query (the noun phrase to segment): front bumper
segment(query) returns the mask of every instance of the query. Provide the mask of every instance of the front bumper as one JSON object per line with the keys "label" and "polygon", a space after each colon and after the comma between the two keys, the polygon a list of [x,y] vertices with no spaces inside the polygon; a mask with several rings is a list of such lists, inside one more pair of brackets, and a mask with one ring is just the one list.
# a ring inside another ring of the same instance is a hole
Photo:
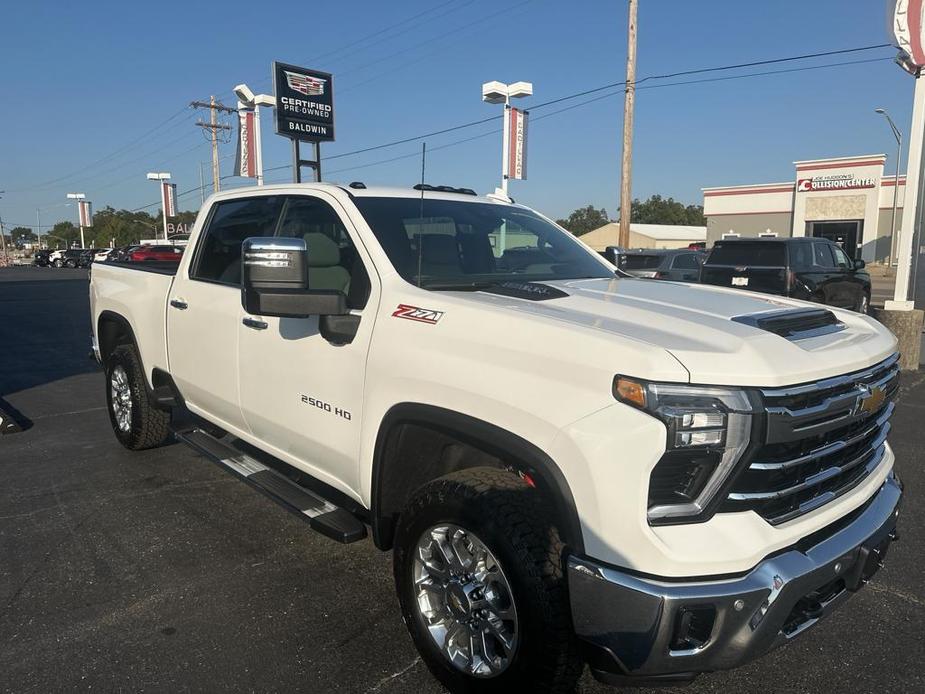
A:
{"label": "front bumper", "polygon": [[834,609],[867,582],[880,566],[888,546],[894,538],[903,486],[892,473],[874,497],[822,539],[809,539],[762,562],[744,576],[733,578],[708,578],[682,582],[634,575],[584,558],[570,557],[568,569],[573,621],[577,635],[588,645],[588,659],[596,678],[615,683],[689,679],[698,673],[736,667],[758,657],[796,637]]}

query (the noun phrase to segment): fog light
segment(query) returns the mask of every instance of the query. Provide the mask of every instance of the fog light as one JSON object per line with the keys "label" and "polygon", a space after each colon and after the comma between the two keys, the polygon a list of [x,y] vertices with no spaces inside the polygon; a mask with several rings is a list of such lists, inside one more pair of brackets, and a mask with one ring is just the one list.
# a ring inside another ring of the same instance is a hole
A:
{"label": "fog light", "polygon": [[675,628],[670,648],[672,652],[687,651],[697,651],[701,649],[709,642],[715,621],[716,614],[714,606],[684,606],[679,611],[675,623]]}

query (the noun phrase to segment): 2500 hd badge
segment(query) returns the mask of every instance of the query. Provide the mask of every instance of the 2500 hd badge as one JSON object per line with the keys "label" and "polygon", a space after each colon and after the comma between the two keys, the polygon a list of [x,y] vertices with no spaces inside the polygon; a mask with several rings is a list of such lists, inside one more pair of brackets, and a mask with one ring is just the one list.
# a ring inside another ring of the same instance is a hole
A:
{"label": "2500 hd badge", "polygon": [[352,414],[348,411],[317,398],[303,394],[301,394],[300,397],[302,403],[315,407],[325,412],[334,414],[343,418],[349,421],[352,419]]}

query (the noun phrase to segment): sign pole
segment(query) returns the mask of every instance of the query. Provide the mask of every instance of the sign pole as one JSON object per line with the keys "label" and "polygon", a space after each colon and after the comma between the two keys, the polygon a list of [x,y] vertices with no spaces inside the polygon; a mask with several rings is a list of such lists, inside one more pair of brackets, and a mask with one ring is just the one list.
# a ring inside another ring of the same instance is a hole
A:
{"label": "sign pole", "polygon": [[167,209],[168,197],[170,194],[168,187],[169,184],[162,180],[162,218],[164,237],[165,242],[168,238],[167,231]]}
{"label": "sign pole", "polygon": [[904,196],[904,209],[898,246],[898,262],[893,300],[885,302],[885,310],[909,310],[913,308],[913,302],[909,300],[909,289],[913,252],[913,244],[916,231],[920,226],[922,213],[921,178],[923,139],[925,132],[925,80],[916,76],[915,82],[913,112],[910,130],[905,191]]}
{"label": "sign pole", "polygon": [[314,168],[315,174],[315,182],[322,182],[321,167],[321,161],[320,142],[313,142],[313,147],[315,164]]}
{"label": "sign pole", "polygon": [[299,139],[292,139],[293,163],[293,183],[301,183],[301,172],[300,149]]}

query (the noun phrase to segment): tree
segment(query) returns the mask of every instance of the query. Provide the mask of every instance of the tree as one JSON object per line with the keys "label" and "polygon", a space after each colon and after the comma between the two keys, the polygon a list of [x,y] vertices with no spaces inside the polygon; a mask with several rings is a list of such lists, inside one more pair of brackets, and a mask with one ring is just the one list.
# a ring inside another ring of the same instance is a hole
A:
{"label": "tree", "polygon": [[9,234],[12,244],[18,247],[22,247],[23,244],[33,242],[36,238],[34,233],[29,227],[14,227]]}
{"label": "tree", "polygon": [[577,209],[571,213],[567,219],[556,220],[558,224],[566,229],[576,236],[580,236],[596,229],[610,222],[610,220],[605,209],[595,209],[592,205]]}
{"label": "tree", "polygon": [[51,231],[47,236],[49,237],[48,245],[51,247],[63,248],[67,248],[79,241],[80,237],[79,229],[70,221],[64,221],[54,225]]}
{"label": "tree", "polygon": [[631,221],[637,223],[679,225],[706,226],[706,221],[703,212],[703,207],[699,205],[685,205],[670,197],[664,198],[659,195],[653,195],[645,201],[633,200],[631,211]]}

